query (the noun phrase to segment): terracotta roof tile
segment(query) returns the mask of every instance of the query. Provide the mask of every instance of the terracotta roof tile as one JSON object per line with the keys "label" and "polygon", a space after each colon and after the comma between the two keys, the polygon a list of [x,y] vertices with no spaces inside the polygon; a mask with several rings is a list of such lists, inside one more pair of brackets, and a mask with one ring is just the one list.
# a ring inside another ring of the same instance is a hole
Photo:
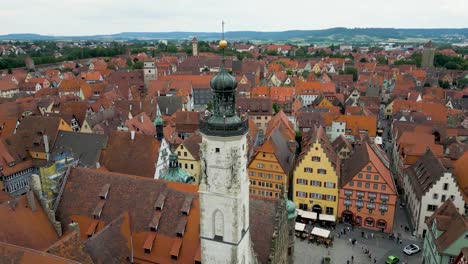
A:
{"label": "terracotta roof tile", "polygon": [[80,264],[80,262],[73,261],[37,250],[33,249],[0,242],[0,256],[8,262],[2,262],[2,263],[25,264]]}
{"label": "terracotta roof tile", "polygon": [[[80,224],[82,237],[87,237],[84,233],[92,218],[91,213],[99,199],[99,194],[104,184],[110,184],[110,189],[106,199],[106,203],[99,220],[103,222],[105,227],[98,225],[98,232],[85,243],[88,251],[92,250],[91,254],[92,258],[107,259],[103,256],[111,256],[121,258],[129,257],[130,239],[130,232],[133,241],[134,257],[136,262],[146,261],[164,263],[169,261],[172,242],[177,235],[175,230],[181,218],[187,218],[187,223],[178,260],[174,263],[188,263],[193,262],[196,251],[200,244],[199,235],[199,228],[200,214],[198,196],[198,186],[169,182],[141,177],[81,168],[72,168],[68,177],[65,190],[60,200],[57,215],[62,223],[70,223],[72,219]],[[167,196],[156,233],[156,238],[150,254],[144,254],[143,246],[146,238],[152,232],[148,226],[152,219],[155,210],[153,206],[159,194],[167,191]],[[193,197],[192,206],[188,216],[183,215],[179,209],[187,197]]]}
{"label": "terracotta roof tile", "polygon": [[[34,212],[28,205],[27,196],[25,195],[11,199],[7,202],[0,204],[0,229],[0,239],[2,242],[11,243],[23,247],[39,250],[44,250],[58,240],[58,236],[53,227],[50,223],[46,214],[43,210],[38,200],[34,197],[34,202],[36,208]],[[35,223],[32,226],[31,222]]]}
{"label": "terracotta roof tile", "polygon": [[160,142],[153,136],[136,133],[134,140],[131,139],[131,132],[126,132],[114,131],[109,136],[107,147],[103,152],[101,156],[101,164],[111,171],[115,172],[126,173],[146,177],[153,178],[155,171],[155,165],[157,161],[159,152]]}
{"label": "terracotta roof tile", "polygon": [[76,230],[65,236],[64,236],[58,241],[46,250],[45,251],[51,254],[67,259],[71,260],[76,261],[83,264],[91,264],[93,263],[89,255],[84,248],[84,244],[81,240],[80,235],[80,231]]}
{"label": "terracotta roof tile", "polygon": [[432,225],[434,224],[433,220],[437,218],[437,228],[439,230],[443,232],[433,241],[435,245],[438,252],[441,253],[446,252],[446,250],[458,240],[468,232],[468,223],[465,217],[460,214],[451,199],[447,199],[433,214],[426,222],[428,225],[429,229],[432,229]]}

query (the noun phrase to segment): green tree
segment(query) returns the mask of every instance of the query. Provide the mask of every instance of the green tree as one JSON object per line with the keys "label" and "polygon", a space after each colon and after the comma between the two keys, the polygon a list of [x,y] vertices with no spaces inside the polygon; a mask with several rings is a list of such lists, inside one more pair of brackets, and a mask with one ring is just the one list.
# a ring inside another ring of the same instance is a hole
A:
{"label": "green tree", "polygon": [[127,58],[126,61],[127,68],[131,68],[133,64],[132,60],[129,58]]}
{"label": "green tree", "polygon": [[376,58],[378,63],[382,65],[386,65],[388,63],[387,59],[383,56],[379,56]]}
{"label": "green tree", "polygon": [[278,52],[275,50],[268,50],[266,53],[267,55],[276,56],[278,55]]}
{"label": "green tree", "polygon": [[309,76],[310,72],[306,70],[304,70],[301,75],[302,75],[303,78],[307,78]]}
{"label": "green tree", "polygon": [[273,103],[273,107],[272,105],[274,114],[275,115],[280,111],[279,106],[275,103]]}
{"label": "green tree", "polygon": [[458,88],[463,89],[466,87],[468,87],[468,78],[463,78],[459,80],[458,80],[457,84]]}
{"label": "green tree", "polygon": [[132,67],[132,69],[143,69],[144,63],[145,62],[139,61],[138,61],[134,63]]}
{"label": "green tree", "polygon": [[361,57],[360,62],[365,63],[363,62],[367,62],[368,61],[364,58],[362,58]]}
{"label": "green tree", "polygon": [[346,66],[344,72],[344,74],[349,74],[353,75],[353,81],[357,81],[358,79],[358,72],[356,68],[354,68],[356,67]]}
{"label": "green tree", "polygon": [[453,70],[457,70],[460,69],[460,65],[454,62],[454,61],[450,61],[444,65],[445,68]]}
{"label": "green tree", "polygon": [[172,53],[176,53],[178,51],[176,45],[172,44],[169,44],[167,47],[167,52]]}
{"label": "green tree", "polygon": [[8,74],[12,74],[13,73],[11,68],[8,68]]}
{"label": "green tree", "polygon": [[449,82],[445,81],[439,80],[439,86],[443,88],[444,89],[450,89],[451,86]]}
{"label": "green tree", "polygon": [[293,74],[292,70],[291,69],[287,69],[286,72],[287,75],[290,76]]}

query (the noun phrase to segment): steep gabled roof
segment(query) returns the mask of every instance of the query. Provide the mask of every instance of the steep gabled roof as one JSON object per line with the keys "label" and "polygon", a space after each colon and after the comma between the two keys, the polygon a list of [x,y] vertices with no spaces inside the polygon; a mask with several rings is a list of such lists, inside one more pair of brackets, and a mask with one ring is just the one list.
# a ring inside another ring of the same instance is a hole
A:
{"label": "steep gabled roof", "polygon": [[85,243],[85,248],[89,253],[94,263],[124,263],[128,261],[128,258],[131,254],[130,235],[131,237],[130,222],[128,212],[125,212],[107,225],[101,230],[90,238]]}
{"label": "steep gabled roof", "polygon": [[80,160],[80,165],[88,167],[95,167],[100,158],[101,151],[106,148],[108,137],[104,135],[88,133],[83,133],[67,131],[59,131],[57,138],[53,147],[51,151],[53,156],[68,152],[72,153],[75,158]]}
{"label": "steep gabled roof", "polygon": [[[0,255],[2,259],[2,263],[27,264],[80,264],[80,262],[73,261],[37,250],[25,247],[18,246],[11,244],[0,242]],[[3,261],[4,259],[6,262]]]}
{"label": "steep gabled roof", "polygon": [[439,253],[443,253],[457,240],[463,236],[468,232],[468,223],[466,218],[459,213],[456,207],[453,203],[451,199],[447,199],[433,214],[426,222],[431,231],[435,219],[436,221],[436,229],[443,232],[433,241],[436,246],[436,248]]}
{"label": "steep gabled roof", "polygon": [[318,126],[320,127],[316,127],[307,134],[303,135],[302,150],[297,160],[297,165],[304,159],[311,149],[314,144],[318,143],[323,150],[328,160],[338,176],[340,175],[340,161],[331,144],[322,126]]}
{"label": "steep gabled roof", "polygon": [[70,233],[62,237],[62,238],[47,249],[45,251],[56,256],[71,260],[76,261],[82,264],[94,264],[91,258],[84,248],[84,242],[81,240],[79,230],[75,230]]}
{"label": "steep gabled roof", "polygon": [[17,245],[23,247],[39,250],[44,250],[58,240],[58,236],[52,225],[51,225],[45,212],[42,208],[39,202],[32,193],[31,193],[35,206],[35,212],[28,205],[27,195],[20,196],[16,198],[12,198],[8,201],[0,204],[0,241]]}
{"label": "steep gabled roof", "polygon": [[146,177],[153,178],[155,171],[155,165],[158,159],[160,143],[154,136],[145,135],[136,133],[132,141],[130,132],[114,131],[109,136],[107,149],[102,152],[101,159],[101,164],[111,171],[116,172],[124,173]]}
{"label": "steep gabled roof", "polygon": [[447,170],[440,161],[428,147],[425,153],[417,160],[415,164],[405,169],[405,172],[409,178],[412,188],[415,193],[417,198],[419,199],[439,180]]}
{"label": "steep gabled roof", "polygon": [[184,140],[182,143],[185,147],[188,150],[195,160],[199,160],[200,158],[200,145],[202,142],[202,138],[199,134],[195,133],[194,134]]}
{"label": "steep gabled roof", "polygon": [[340,150],[345,147],[346,147],[351,151],[353,151],[353,147],[352,146],[349,142],[344,136],[345,135],[340,134],[332,143],[332,146],[335,151],[336,152]]}
{"label": "steep gabled roof", "polygon": [[354,176],[364,169],[367,164],[372,163],[372,164],[382,176],[386,182],[389,188],[394,192],[396,192],[396,187],[393,181],[392,176],[387,166],[383,156],[376,153],[376,151],[370,144],[368,140],[364,140],[362,144],[356,147],[354,152],[351,157],[345,160],[344,164],[342,168],[342,172],[340,182],[341,182],[341,186],[345,186],[348,182],[352,180]]}

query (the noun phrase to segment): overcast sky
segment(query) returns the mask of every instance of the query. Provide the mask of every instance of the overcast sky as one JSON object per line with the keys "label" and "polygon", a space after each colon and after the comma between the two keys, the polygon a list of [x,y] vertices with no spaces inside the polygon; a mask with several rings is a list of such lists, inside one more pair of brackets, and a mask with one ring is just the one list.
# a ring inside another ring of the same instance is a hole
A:
{"label": "overcast sky", "polygon": [[1,0],[0,17],[0,34],[19,33],[35,33],[53,35],[76,35],[107,34],[123,32],[201,31],[206,32],[220,31],[220,20],[226,20],[226,31],[250,30],[261,31],[278,31],[296,29],[324,29],[334,27],[386,27],[409,28],[468,28],[468,0],[336,0],[332,1],[304,0],[289,1],[243,0],[225,1],[211,0],[62,0]]}

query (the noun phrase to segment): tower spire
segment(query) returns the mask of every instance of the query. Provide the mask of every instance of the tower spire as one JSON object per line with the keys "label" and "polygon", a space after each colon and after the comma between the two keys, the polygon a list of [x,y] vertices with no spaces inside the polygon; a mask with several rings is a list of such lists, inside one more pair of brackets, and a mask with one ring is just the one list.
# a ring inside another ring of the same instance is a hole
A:
{"label": "tower spire", "polygon": [[158,140],[162,140],[164,136],[163,134],[163,130],[164,122],[161,116],[161,114],[160,109],[158,104],[156,105],[157,109],[157,112],[156,117],[153,123],[156,128],[156,137]]}

